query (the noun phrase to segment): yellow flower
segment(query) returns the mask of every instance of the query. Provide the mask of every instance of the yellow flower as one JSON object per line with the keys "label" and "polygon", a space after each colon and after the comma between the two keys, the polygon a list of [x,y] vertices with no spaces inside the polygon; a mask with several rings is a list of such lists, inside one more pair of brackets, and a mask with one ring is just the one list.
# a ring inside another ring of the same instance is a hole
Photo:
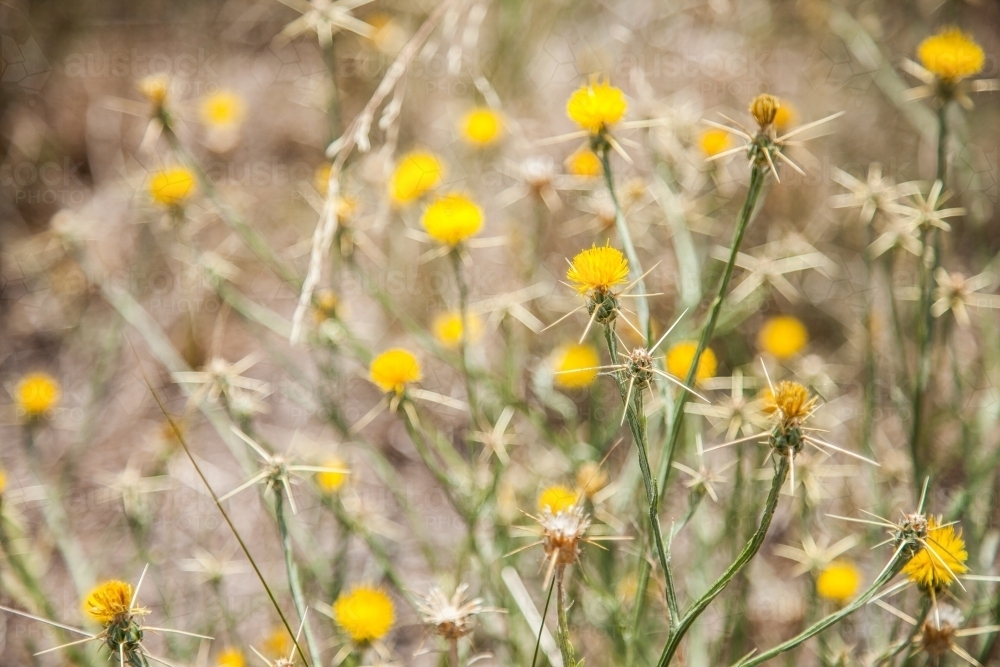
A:
{"label": "yellow flower", "polygon": [[317,324],[329,319],[336,318],[338,314],[339,299],[336,293],[330,289],[323,289],[316,292],[314,300],[314,313]]}
{"label": "yellow flower", "polygon": [[774,125],[779,131],[783,131],[787,129],[795,123],[798,117],[796,110],[791,104],[786,101],[782,101],[775,114],[774,121]]}
{"label": "yellow flower", "polygon": [[804,324],[795,317],[784,315],[769,318],[761,328],[758,334],[758,347],[779,359],[784,359],[794,356],[804,348],[809,341],[808,332]]}
{"label": "yellow flower", "polygon": [[845,603],[853,598],[861,582],[861,573],[850,561],[834,561],[822,570],[816,580],[816,592],[822,598],[841,604]]}
{"label": "yellow flower", "polygon": [[44,373],[37,372],[27,374],[18,382],[15,392],[15,400],[18,408],[31,417],[39,417],[57,405],[59,401],[61,392],[59,383],[52,377]]}
{"label": "yellow flower", "polygon": [[923,589],[939,589],[950,585],[956,575],[965,573],[968,569],[965,564],[968,555],[964,541],[953,525],[939,526],[939,518],[928,517],[928,528],[925,540],[934,553],[928,553],[928,547],[925,547],[915,554],[901,571],[911,580]]}
{"label": "yellow flower", "polygon": [[581,465],[576,474],[576,483],[577,487],[586,497],[591,498],[608,484],[608,476],[596,462],[588,461]]}
{"label": "yellow flower", "polygon": [[189,170],[183,167],[173,167],[153,173],[149,188],[152,199],[163,206],[174,207],[182,205],[191,195],[195,188],[195,177]]}
{"label": "yellow flower", "polygon": [[231,128],[239,125],[243,120],[245,113],[245,106],[242,98],[233,92],[225,91],[219,91],[205,98],[201,103],[200,114],[203,122],[210,127],[219,128]]}
{"label": "yellow flower", "polygon": [[[318,486],[325,494],[332,495],[343,485],[348,473],[344,472],[323,471],[316,474],[316,481]],[[322,467],[339,470],[348,470],[347,465],[339,458],[333,457],[324,461]]]}
{"label": "yellow flower", "polygon": [[102,625],[107,626],[116,621],[122,620],[125,616],[143,610],[132,610],[131,605],[134,590],[131,584],[117,580],[111,580],[102,583],[93,588],[84,601],[83,606],[84,613]]}
{"label": "yellow flower", "polygon": [[729,133],[721,129],[712,128],[702,132],[699,140],[700,148],[706,156],[712,157],[730,148],[731,144],[731,138]]}
{"label": "yellow flower", "polygon": [[479,206],[465,195],[458,193],[450,193],[438,198],[427,207],[422,218],[422,222],[429,236],[442,244],[455,246],[473,236],[479,231],[483,223],[483,213]]}
{"label": "yellow flower", "polygon": [[158,108],[163,106],[169,93],[170,85],[170,78],[165,74],[154,74],[146,77],[137,82],[136,87],[139,92],[151,103]]}
{"label": "yellow flower", "polygon": [[403,205],[412,202],[436,187],[441,182],[443,175],[443,166],[437,157],[432,153],[421,151],[414,151],[402,157],[399,161],[391,177],[389,185],[389,195],[394,204]]}
{"label": "yellow flower", "polygon": [[567,279],[580,294],[585,294],[590,291],[608,292],[611,288],[626,282],[629,268],[627,260],[622,252],[613,247],[609,244],[603,247],[597,247],[595,243],[591,249],[583,250],[575,256],[567,273]]}
{"label": "yellow flower", "polygon": [[[677,342],[669,349],[666,358],[667,371],[678,378],[685,379],[692,364],[698,343],[692,340]],[[717,368],[717,359],[712,349],[706,347],[700,358],[695,375],[695,382],[701,382],[715,375]]]}
{"label": "yellow flower", "polygon": [[394,606],[388,595],[383,590],[361,586],[357,586],[350,593],[341,595],[333,606],[334,615],[337,623],[351,638],[356,643],[365,643],[382,638],[390,629],[394,620]]}
{"label": "yellow flower", "polygon": [[490,108],[480,107],[468,112],[462,119],[460,127],[462,136],[467,143],[477,147],[486,147],[496,142],[501,136],[504,130],[503,119],[500,113]]}
{"label": "yellow flower", "polygon": [[6,476],[2,469],[0,469],[0,495],[2,495],[5,489],[6,485]]}
{"label": "yellow flower", "polygon": [[421,379],[421,370],[419,362],[413,354],[407,350],[399,348],[387,350],[376,357],[372,362],[370,368],[370,379],[385,392],[395,392],[401,395],[406,384],[416,382]]}
{"label": "yellow flower", "polygon": [[554,385],[567,389],[578,389],[586,387],[592,383],[598,372],[597,368],[600,364],[600,359],[596,350],[591,346],[583,344],[571,344],[556,350],[554,368],[556,372],[553,379]]}
{"label": "yellow flower", "polygon": [[[450,348],[456,348],[463,340],[463,323],[461,313],[456,311],[451,311],[438,314],[433,321],[432,329],[435,339],[444,346]],[[466,314],[470,332],[469,341],[477,341],[482,331],[482,322],[478,316],[471,313]]]}
{"label": "yellow flower", "polygon": [[596,153],[588,148],[579,150],[568,157],[565,164],[568,172],[572,175],[582,178],[594,178],[603,175],[603,167],[599,158]]}
{"label": "yellow flower", "polygon": [[751,103],[749,109],[751,114],[762,129],[769,127],[774,123],[778,111],[781,105],[777,97],[767,94],[761,94],[754,98]]}
{"label": "yellow flower", "polygon": [[800,421],[808,417],[816,403],[816,397],[810,397],[809,392],[803,385],[792,381],[780,381],[776,386],[773,391],[769,388],[764,391],[764,411],[771,414],[778,412],[781,421],[786,422]]}
{"label": "yellow flower", "polygon": [[216,667],[245,667],[245,660],[243,655],[238,649],[232,648],[228,648],[221,653],[220,653],[216,661]]}
{"label": "yellow flower", "polygon": [[547,509],[553,514],[557,514],[568,510],[577,504],[579,497],[579,493],[561,485],[554,485],[544,489],[538,498],[538,508],[543,511]]}
{"label": "yellow flower", "polygon": [[286,629],[282,626],[277,626],[265,640],[263,648],[265,654],[278,658],[285,657],[291,652],[293,643]]}
{"label": "yellow flower", "polygon": [[984,59],[984,52],[971,36],[954,27],[946,27],[937,34],[926,39],[918,46],[918,56],[924,67],[943,81],[951,83],[979,73],[983,69]]}
{"label": "yellow flower", "polygon": [[585,84],[572,93],[567,103],[566,111],[569,118],[578,124],[583,129],[595,135],[602,133],[625,116],[628,106],[622,91],[605,82],[593,79],[589,84]]}

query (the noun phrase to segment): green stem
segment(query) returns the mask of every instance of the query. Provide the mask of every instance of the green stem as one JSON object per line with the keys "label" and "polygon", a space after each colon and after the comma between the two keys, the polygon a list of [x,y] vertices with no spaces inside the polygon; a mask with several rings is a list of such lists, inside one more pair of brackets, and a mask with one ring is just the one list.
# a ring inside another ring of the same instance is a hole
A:
{"label": "green stem", "polygon": [[768,650],[738,663],[738,667],[753,667],[794,648],[816,635],[849,616],[869,602],[881,588],[891,580],[903,567],[910,558],[909,549],[900,547],[882,573],[865,592],[849,605],[817,622],[793,638]]}
{"label": "green stem", "polygon": [[533,658],[531,663],[531,667],[535,667],[538,655],[542,635],[545,628],[545,620],[555,586],[555,580],[550,585],[546,600],[541,617],[538,635],[533,654]]}
{"label": "green stem", "polygon": [[296,565],[293,558],[291,539],[288,532],[283,509],[283,488],[279,485],[274,487],[275,505],[275,515],[281,541],[287,577],[289,582],[289,586],[300,621],[304,627],[305,642],[310,653],[310,659],[313,665],[318,666],[323,664],[309,624],[305,622],[307,610]]}
{"label": "green stem", "polygon": [[461,257],[457,249],[453,249],[450,254],[459,294],[459,310],[462,329],[459,344],[460,365],[464,380],[472,420],[475,424],[477,412],[477,404],[473,381],[469,371],[468,354],[468,342],[470,338],[470,333],[468,311],[468,286],[463,273],[461,263]]}
{"label": "green stem", "polygon": [[559,565],[556,569],[555,578],[557,607],[558,629],[558,641],[564,667],[575,667],[575,654],[569,636],[568,618],[564,583],[565,565]]}
{"label": "green stem", "polygon": [[609,157],[610,145],[605,139],[599,151],[605,182],[614,207],[616,232],[622,245],[629,264],[630,281],[635,282],[636,306],[639,323],[639,329],[648,339],[650,335],[649,324],[649,310],[645,286],[641,277],[643,273],[639,259],[630,235],[626,221],[615,190]]}
{"label": "green stem", "polygon": [[790,461],[788,456],[775,454],[775,471],[771,487],[758,528],[736,559],[708,590],[705,594],[695,601],[680,620],[676,628],[671,634],[658,662],[658,667],[665,667],[669,664],[681,641],[696,619],[727,586],[730,582],[752,559],[762,546],[774,515],[780,496],[780,492],[788,474]]}
{"label": "green stem", "polygon": [[[739,216],[734,234],[730,254],[717,291],[711,304],[708,318],[702,329],[696,350],[685,380],[686,386],[692,386],[701,357],[713,335],[732,276],[738,252],[761,193],[766,176],[766,170],[756,165],[751,168],[751,175],[747,195]],[[685,404],[688,397],[688,392],[680,392],[674,404],[669,433],[657,475],[658,488],[665,489],[673,456],[682,425]]]}

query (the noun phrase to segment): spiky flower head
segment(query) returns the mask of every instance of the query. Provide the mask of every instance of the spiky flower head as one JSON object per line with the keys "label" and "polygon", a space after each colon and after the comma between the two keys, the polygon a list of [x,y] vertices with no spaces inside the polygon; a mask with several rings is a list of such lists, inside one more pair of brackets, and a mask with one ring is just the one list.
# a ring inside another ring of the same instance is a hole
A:
{"label": "spiky flower head", "polygon": [[554,355],[554,369],[553,384],[565,389],[580,389],[590,386],[596,377],[598,372],[597,368],[600,364],[600,358],[594,347],[586,344],[569,344],[558,349]]}
{"label": "spiky flower head", "polygon": [[84,600],[82,607],[85,614],[105,627],[130,621],[132,616],[145,614],[146,610],[133,607],[132,600],[134,593],[134,587],[129,583],[118,580],[111,580],[102,583],[93,588]]}
{"label": "spiky flower head", "polygon": [[945,83],[953,83],[977,74],[983,69],[984,53],[982,49],[971,36],[954,26],[944,28],[935,35],[925,39],[918,47],[918,56],[924,68],[932,73]]}
{"label": "spiky flower head", "polygon": [[435,633],[449,641],[456,641],[472,632],[475,616],[484,611],[481,598],[466,599],[467,584],[461,584],[450,598],[438,587],[433,587],[424,598],[416,602],[417,610],[424,624],[432,628]]}
{"label": "spiky flower head", "polygon": [[779,359],[787,359],[799,353],[808,343],[808,331],[803,323],[795,317],[786,315],[780,315],[768,319],[758,332],[758,347]]}
{"label": "spiky flower head", "polygon": [[419,362],[413,353],[401,348],[393,348],[382,353],[373,360],[370,366],[370,380],[385,392],[394,392],[398,395],[404,391],[406,385],[420,380],[422,376]]}
{"label": "spiky flower head", "polygon": [[622,91],[606,82],[601,82],[595,78],[572,93],[567,103],[566,111],[569,118],[592,135],[599,135],[604,133],[614,124],[620,121],[626,114],[628,107],[627,102]]}
{"label": "spiky flower head", "polygon": [[576,506],[579,500],[579,493],[561,485],[552,485],[544,489],[538,497],[538,506],[540,511],[548,511],[553,514],[558,514],[566,511]]}
{"label": "spiky flower head", "polygon": [[14,396],[17,407],[30,418],[40,417],[57,405],[60,399],[61,391],[58,381],[50,375],[40,372],[33,372],[22,377],[16,387]]}
{"label": "spiky flower head", "polygon": [[[666,357],[667,370],[671,375],[683,379],[687,377],[697,350],[698,342],[693,340],[678,341],[669,348]],[[712,349],[706,347],[700,357],[695,375],[695,382],[701,382],[715,376],[717,368],[717,359]]]}
{"label": "spiky flower head", "polygon": [[778,98],[769,94],[761,94],[753,99],[749,107],[749,111],[762,131],[766,130],[774,124],[777,113],[781,105]]}
{"label": "spiky flower head", "polygon": [[438,198],[427,207],[422,218],[422,222],[429,236],[436,241],[445,245],[455,246],[474,236],[481,229],[483,222],[483,211],[468,195],[457,193],[450,193]]}
{"label": "spiky flower head", "polygon": [[945,603],[938,603],[935,607],[927,616],[921,627],[921,631],[917,640],[920,647],[937,661],[944,655],[953,650],[956,634],[964,621],[963,615],[957,608]]}
{"label": "spiky flower head", "polygon": [[922,589],[938,591],[947,587],[954,581],[955,577],[968,571],[966,564],[968,557],[964,540],[953,525],[940,525],[940,519],[930,515],[927,519],[925,545],[907,563],[902,570],[903,574]]}
{"label": "spiky flower head", "polygon": [[577,254],[573,259],[566,276],[578,293],[583,294],[590,292],[609,293],[613,287],[626,283],[629,269],[628,262],[623,253],[617,249],[610,246],[609,241],[606,246],[599,247],[594,244],[591,249],[586,249]]}
{"label": "spiky flower head", "polygon": [[555,514],[547,509],[543,510],[538,518],[543,533],[543,547],[548,558],[556,565],[569,565],[576,561],[579,554],[579,544],[591,524],[591,520],[582,507],[575,505],[561,512]]}
{"label": "spiky flower head", "polygon": [[821,571],[816,580],[816,591],[818,596],[841,605],[853,598],[861,582],[861,574],[857,567],[849,561],[843,560],[836,560],[829,564]]}
{"label": "spiky flower head", "polygon": [[169,208],[179,207],[185,203],[195,191],[196,184],[194,174],[185,167],[177,166],[161,170],[153,173],[149,185],[149,191],[152,198],[156,203]]}
{"label": "spiky flower head", "polygon": [[364,644],[380,639],[386,635],[394,622],[395,615],[393,602],[383,590],[364,586],[357,586],[348,593],[341,595],[333,605],[333,609],[335,621],[350,637],[356,644]]}
{"label": "spiky flower head", "polygon": [[460,131],[463,139],[473,147],[482,148],[489,146],[497,142],[503,134],[504,124],[502,115],[498,112],[487,107],[478,107],[467,113],[463,118],[460,125]]}
{"label": "spiky flower head", "polygon": [[810,415],[817,401],[816,397],[811,397],[807,388],[795,381],[781,381],[772,389],[765,390],[765,411],[773,415],[780,424],[787,425],[798,425]]}
{"label": "spiky flower head", "polygon": [[[435,339],[442,345],[448,348],[456,348],[464,341],[464,324],[461,312],[455,311],[449,311],[440,313],[434,318],[431,329]],[[481,319],[473,313],[466,313],[465,318],[468,324],[469,332],[468,342],[474,342],[481,336],[483,327]]]}
{"label": "spiky flower head", "polygon": [[437,156],[427,151],[414,151],[403,156],[399,161],[390,179],[389,186],[389,192],[390,198],[395,205],[400,206],[413,202],[429,191],[437,187],[443,177],[443,165]]}

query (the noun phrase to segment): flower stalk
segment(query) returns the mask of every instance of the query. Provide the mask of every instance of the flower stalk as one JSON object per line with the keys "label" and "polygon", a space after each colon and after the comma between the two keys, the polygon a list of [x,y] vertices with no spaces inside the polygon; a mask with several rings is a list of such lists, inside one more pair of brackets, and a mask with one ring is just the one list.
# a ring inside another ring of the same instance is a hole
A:
{"label": "flower stalk", "polygon": [[[298,571],[293,556],[291,539],[287,527],[283,506],[283,487],[275,484],[274,488],[275,508],[275,515],[281,541],[282,549],[289,586],[295,607],[300,619],[304,619],[307,611]],[[303,623],[304,629],[305,642],[310,654],[310,659],[313,665],[321,665],[322,661],[309,623]]]}
{"label": "flower stalk", "polygon": [[557,626],[558,642],[564,667],[576,667],[575,654],[569,636],[569,632],[565,583],[565,565],[558,565],[555,574],[555,578],[557,605]]}

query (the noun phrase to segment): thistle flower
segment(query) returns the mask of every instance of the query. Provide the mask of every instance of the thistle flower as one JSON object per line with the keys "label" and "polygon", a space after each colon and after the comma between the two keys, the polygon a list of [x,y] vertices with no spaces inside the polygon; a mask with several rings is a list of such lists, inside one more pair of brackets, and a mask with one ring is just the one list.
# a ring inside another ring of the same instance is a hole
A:
{"label": "thistle flower", "polygon": [[808,331],[803,323],[793,316],[783,315],[768,318],[759,331],[757,340],[759,348],[779,359],[787,359],[799,353],[807,344],[809,339]]}
{"label": "thistle flower", "polygon": [[700,134],[698,144],[702,152],[708,157],[713,157],[718,154],[729,149],[732,143],[729,132],[716,128],[712,128],[704,131]]}
{"label": "thistle flower", "polygon": [[[982,667],[981,663],[956,643],[957,639],[985,634],[992,634],[1000,630],[1000,626],[995,625],[972,628],[960,629],[964,622],[964,617],[958,609],[946,603],[934,604],[931,611],[920,625],[919,631],[914,637],[913,642],[914,648],[925,652],[934,664],[943,664],[945,655],[951,652],[973,667]],[[876,599],[877,604],[912,626],[917,626],[917,620],[880,599]]]}
{"label": "thistle flower", "polygon": [[757,168],[768,168],[774,176],[776,181],[780,182],[774,160],[780,160],[799,173],[805,175],[804,171],[785,154],[787,147],[800,145],[802,141],[788,141],[793,137],[843,115],[844,112],[839,112],[818,120],[795,128],[779,136],[776,121],[782,103],[777,97],[767,94],[761,94],[754,98],[749,105],[749,111],[759,127],[756,132],[752,132],[735,121],[724,116],[735,128],[705,120],[703,122],[717,129],[738,135],[746,141],[746,145],[718,152],[709,156],[707,160],[719,159],[745,150],[751,165]]}
{"label": "thistle flower", "polygon": [[216,129],[229,129],[237,127],[241,124],[245,116],[245,105],[243,99],[237,94],[230,91],[222,90],[205,97],[202,101],[199,109],[202,122],[209,127]]}
{"label": "thistle flower", "polygon": [[610,246],[610,242],[605,247],[597,247],[595,243],[591,249],[586,249],[577,254],[570,263],[566,276],[578,293],[586,295],[597,293],[608,295],[614,287],[626,283],[629,269],[628,262],[623,253],[617,249]]}
{"label": "thistle flower", "polygon": [[925,84],[906,91],[907,97],[913,100],[921,99],[933,96],[938,103],[942,104],[954,99],[967,108],[974,106],[967,92],[982,92],[1000,89],[1000,82],[993,80],[980,80],[964,83],[966,79],[982,71],[985,60],[984,52],[972,36],[955,27],[945,27],[936,34],[925,39],[918,47],[919,64],[907,59],[903,59],[903,68]]}
{"label": "thistle flower", "polygon": [[573,176],[586,179],[600,177],[603,173],[603,167],[598,156],[589,148],[581,148],[570,155],[566,160],[564,164],[567,172]]}
{"label": "thistle flower", "polygon": [[861,573],[853,563],[843,560],[839,560],[831,563],[822,570],[816,579],[816,592],[819,597],[830,600],[841,606],[853,598],[861,583]]}
{"label": "thistle flower", "polygon": [[393,348],[380,353],[372,362],[369,371],[371,381],[386,393],[393,392],[397,395],[401,395],[405,389],[406,385],[419,381],[422,376],[419,362],[415,356],[407,350],[400,348]]}
{"label": "thistle flower", "polygon": [[712,433],[717,434],[725,431],[727,440],[733,439],[739,431],[749,436],[755,428],[760,428],[767,425],[767,419],[763,412],[763,400],[759,398],[747,398],[745,385],[753,383],[753,378],[745,379],[742,370],[736,369],[730,378],[711,378],[702,382],[701,386],[706,389],[717,389],[728,388],[730,392],[728,397],[716,399],[714,403],[699,403],[688,401],[685,406],[685,412],[703,415],[714,421]]}
{"label": "thistle flower", "polygon": [[483,609],[483,600],[479,598],[467,599],[466,594],[469,585],[463,583],[458,586],[450,599],[441,588],[435,586],[421,599],[416,602],[416,608],[424,625],[428,626],[434,633],[449,641],[454,642],[472,632],[475,616],[489,610]]}
{"label": "thistle flower", "polygon": [[408,204],[418,199],[427,192],[437,187],[443,177],[444,168],[438,157],[431,153],[424,151],[414,151],[403,156],[398,162],[389,182],[389,196],[394,205],[401,206]]}
{"label": "thistle flower", "polygon": [[329,495],[333,495],[341,488],[349,473],[349,468],[344,461],[336,457],[331,457],[323,461],[323,466],[327,470],[317,472],[315,477],[317,485],[324,494]]}
{"label": "thistle flower", "polygon": [[498,112],[487,107],[478,107],[468,112],[462,119],[460,125],[460,132],[463,139],[472,146],[478,148],[484,148],[494,144],[501,138],[504,130],[503,116]]}
{"label": "thistle flower", "polygon": [[577,505],[580,497],[579,493],[561,485],[554,485],[545,488],[539,495],[537,503],[540,511],[547,511],[553,514],[558,514],[569,510]]}
{"label": "thistle flower", "polygon": [[449,193],[438,198],[427,207],[422,218],[422,223],[428,234],[433,240],[448,246],[454,247],[474,236],[483,226],[483,211],[469,196],[459,193]]}
{"label": "thistle flower", "polygon": [[389,596],[381,589],[364,586],[355,586],[350,592],[342,594],[333,605],[333,612],[336,623],[350,638],[355,644],[365,645],[382,638],[390,631],[395,619],[395,611],[393,603]]}
{"label": "thistle flower", "polygon": [[926,523],[926,545],[911,558],[904,567],[902,572],[909,580],[924,590],[940,591],[947,587],[956,579],[957,575],[966,573],[968,569],[966,565],[968,554],[960,532],[955,529],[954,524],[940,525],[940,518],[929,516]]}
{"label": "thistle flower", "polygon": [[832,178],[850,192],[837,195],[830,198],[830,205],[836,208],[859,207],[859,221],[863,224],[870,224],[878,211],[887,214],[900,197],[912,195],[919,191],[916,182],[909,182],[897,185],[891,177],[883,176],[882,166],[877,163],[870,163],[865,180],[861,180],[842,170],[835,168],[832,172]]}
{"label": "thistle flower", "polygon": [[942,180],[935,181],[926,197],[918,191],[911,196],[911,204],[892,205],[889,210],[901,217],[910,228],[916,230],[928,229],[935,227],[946,232],[951,231],[950,224],[946,223],[947,218],[965,215],[965,209],[958,207],[944,209],[939,208],[951,197],[951,193],[943,190],[944,186]]}
{"label": "thistle flower", "polygon": [[[687,378],[698,345],[697,341],[686,340],[677,342],[669,348],[666,357],[666,366],[669,373],[679,378]],[[695,375],[695,382],[700,383],[716,374],[717,366],[717,359],[712,349],[706,347],[700,357]]]}
{"label": "thistle flower", "polygon": [[739,463],[739,459],[735,459],[718,470],[709,469],[705,464],[702,439],[699,433],[696,439],[696,453],[699,467],[695,469],[676,461],[670,464],[690,477],[684,481],[684,486],[697,494],[707,493],[714,502],[719,502],[719,497],[714,487],[715,483],[724,482],[723,472]]}
{"label": "thistle flower", "polygon": [[[446,348],[457,348],[465,339],[462,313],[455,311],[448,311],[435,316],[431,326],[431,330],[435,339]],[[481,337],[483,328],[481,319],[473,313],[466,313],[465,319],[467,320],[470,336],[468,342],[475,342]]]}
{"label": "thistle flower", "polygon": [[147,609],[135,607],[133,601],[135,593],[131,584],[118,580],[111,580],[100,584],[93,588],[83,602],[82,607],[85,614],[103,626],[124,621],[128,615],[141,616],[150,613]]}
{"label": "thistle flower", "polygon": [[36,419],[43,416],[58,405],[61,394],[61,389],[57,380],[48,374],[40,372],[35,372],[24,375],[15,386],[14,397],[18,410],[30,419]]}
{"label": "thistle flower", "polygon": [[201,385],[189,397],[188,406],[198,406],[206,397],[210,403],[216,403],[223,396],[228,402],[248,391],[257,398],[267,397],[271,390],[269,384],[260,380],[244,377],[243,373],[254,365],[258,358],[256,354],[249,354],[242,359],[231,364],[221,357],[214,357],[204,366],[202,371],[176,372],[172,374],[174,381],[180,384],[190,384]]}
{"label": "thistle flower", "polygon": [[230,647],[219,654],[216,660],[216,667],[246,667],[246,662],[242,652],[236,648]]}
{"label": "thistle flower", "polygon": [[149,185],[150,195],[155,202],[167,208],[177,208],[182,206],[190,197],[195,192],[196,186],[194,174],[186,168],[177,166],[165,169],[153,173]]}
{"label": "thistle flower", "polygon": [[967,308],[1000,308],[1000,297],[992,294],[980,294],[980,290],[993,286],[996,277],[989,273],[984,273],[968,278],[959,272],[951,273],[939,266],[934,275],[937,286],[934,293],[935,302],[931,305],[931,314],[935,317],[940,317],[951,310],[960,327],[967,328],[971,324]]}
{"label": "thistle flower", "polygon": [[565,389],[580,389],[590,386],[598,373],[597,367],[600,366],[600,358],[596,350],[593,346],[585,344],[568,344],[556,350],[553,356],[553,365],[554,369],[553,384]]}
{"label": "thistle flower", "polygon": [[567,102],[566,113],[570,119],[592,135],[601,135],[609,131],[610,127],[624,118],[629,107],[622,91],[606,82],[601,82],[595,77],[587,84],[574,91]]}

